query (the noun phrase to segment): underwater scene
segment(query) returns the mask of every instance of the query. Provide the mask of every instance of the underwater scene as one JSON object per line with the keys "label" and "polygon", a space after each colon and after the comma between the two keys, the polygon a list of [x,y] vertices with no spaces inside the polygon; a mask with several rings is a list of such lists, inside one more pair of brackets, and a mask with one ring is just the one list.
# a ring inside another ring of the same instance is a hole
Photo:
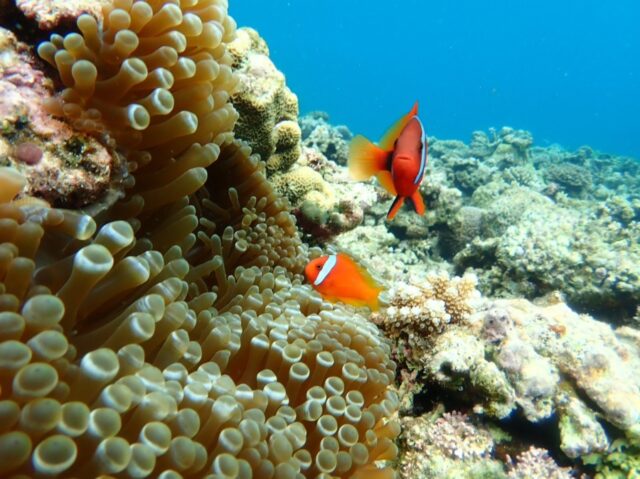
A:
{"label": "underwater scene", "polygon": [[640,477],[640,131],[638,127],[640,58],[639,4],[632,2],[443,2],[370,3],[365,10],[350,1],[133,0],[0,0],[0,478],[88,478],[619,479]]}

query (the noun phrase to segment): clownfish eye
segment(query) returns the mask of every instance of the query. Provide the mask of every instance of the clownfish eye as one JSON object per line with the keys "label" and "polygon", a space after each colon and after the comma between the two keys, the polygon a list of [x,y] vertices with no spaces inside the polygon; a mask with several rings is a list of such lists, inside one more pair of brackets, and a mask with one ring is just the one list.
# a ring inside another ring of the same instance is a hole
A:
{"label": "clownfish eye", "polygon": [[322,265],[321,264],[318,264],[317,263],[316,268],[319,272],[322,268]]}

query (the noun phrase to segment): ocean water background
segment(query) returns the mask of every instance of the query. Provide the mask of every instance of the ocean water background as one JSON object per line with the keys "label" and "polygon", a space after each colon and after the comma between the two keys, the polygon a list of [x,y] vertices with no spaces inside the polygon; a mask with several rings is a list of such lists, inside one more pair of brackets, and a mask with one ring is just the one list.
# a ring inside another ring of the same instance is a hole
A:
{"label": "ocean water background", "polygon": [[239,25],[255,27],[269,44],[272,59],[286,75],[288,85],[299,97],[301,114],[318,109],[329,113],[333,124],[346,124],[352,131],[377,139],[396,118],[408,111],[415,100],[421,101],[421,115],[431,136],[468,140],[472,131],[507,125],[532,131],[536,145],[556,143],[571,149],[587,144],[598,150],[640,158],[640,2],[636,0],[599,1],[595,0],[540,0],[533,2],[507,0],[438,2],[423,0],[405,0],[397,2],[346,0],[244,0],[232,2],[230,10]]}

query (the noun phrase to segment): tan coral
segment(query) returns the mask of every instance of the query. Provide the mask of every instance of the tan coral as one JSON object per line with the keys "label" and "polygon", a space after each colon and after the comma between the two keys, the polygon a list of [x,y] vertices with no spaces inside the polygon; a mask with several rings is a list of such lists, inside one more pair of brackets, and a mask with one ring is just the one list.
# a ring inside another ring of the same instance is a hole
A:
{"label": "tan coral", "polygon": [[275,66],[270,59],[268,49],[264,41],[255,30],[248,28],[238,29],[237,38],[229,46],[240,79],[238,89],[231,99],[241,115],[235,129],[237,137],[248,141],[254,151],[259,154],[266,164],[268,172],[286,172],[301,154],[301,130],[297,123],[298,111],[298,98],[287,87],[284,76]]}
{"label": "tan coral", "polygon": [[306,166],[301,166],[290,171],[273,176],[271,180],[276,190],[288,199],[294,207],[300,206],[304,201],[308,201],[314,204],[323,211],[329,211],[335,204],[335,200],[333,192],[329,184],[325,182],[321,174]]}

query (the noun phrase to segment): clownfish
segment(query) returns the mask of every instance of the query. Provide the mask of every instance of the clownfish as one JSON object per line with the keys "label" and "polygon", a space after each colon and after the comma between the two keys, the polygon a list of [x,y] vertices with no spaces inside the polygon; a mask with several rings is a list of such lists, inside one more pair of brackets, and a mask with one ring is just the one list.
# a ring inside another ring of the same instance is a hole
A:
{"label": "clownfish", "polygon": [[391,194],[396,196],[387,215],[387,220],[392,220],[400,209],[407,198],[411,200],[416,212],[421,216],[425,211],[425,204],[419,192],[419,187],[424,177],[427,163],[427,154],[428,146],[426,133],[423,124],[417,115],[418,111],[417,101],[410,112],[395,123],[383,137],[377,146],[361,135],[355,136],[350,145],[348,165],[351,176],[357,180],[365,180],[375,175],[382,186]]}
{"label": "clownfish", "polygon": [[374,311],[379,309],[378,295],[383,289],[369,274],[366,270],[357,264],[348,256],[341,253],[316,258],[308,263],[305,269],[306,278],[317,291],[326,299],[330,301],[339,301],[356,306],[367,306]]}

